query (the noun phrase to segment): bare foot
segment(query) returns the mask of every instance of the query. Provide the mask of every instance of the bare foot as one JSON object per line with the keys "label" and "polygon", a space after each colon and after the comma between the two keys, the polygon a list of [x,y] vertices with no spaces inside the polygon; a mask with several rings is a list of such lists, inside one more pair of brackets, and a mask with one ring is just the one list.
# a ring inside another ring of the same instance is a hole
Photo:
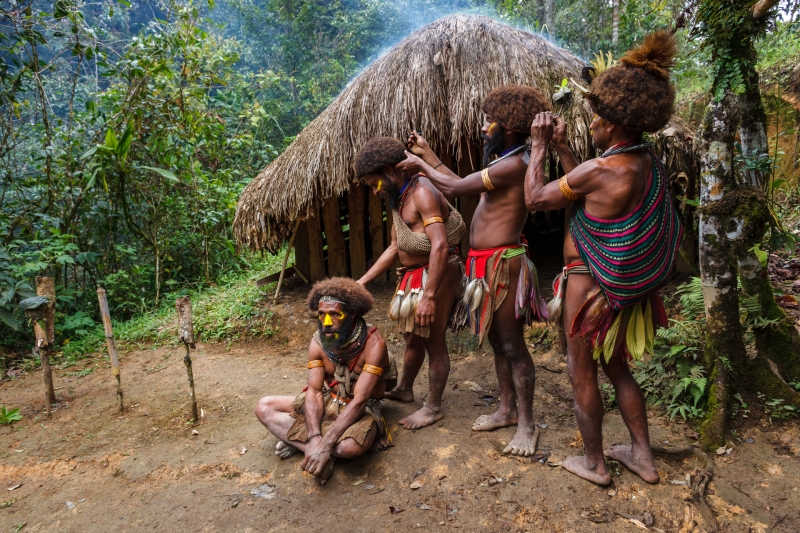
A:
{"label": "bare foot", "polygon": [[524,428],[520,426],[511,442],[506,447],[503,451],[503,454],[507,454],[527,457],[528,456],[532,456],[535,452],[539,434],[539,428],[535,426],[532,432],[530,428]]}
{"label": "bare foot", "polygon": [[413,390],[409,389],[402,389],[399,385],[390,391],[386,391],[384,394],[384,399],[386,399],[404,402],[412,402],[414,399],[414,395]]}
{"label": "bare foot", "polygon": [[611,483],[611,476],[607,469],[606,465],[602,462],[596,465],[592,466],[586,456],[573,456],[563,460],[561,466],[568,471],[584,479],[601,486],[605,486]]}
{"label": "bare foot", "polygon": [[282,459],[286,459],[299,451],[297,448],[285,442],[279,440],[276,446],[275,454]]}
{"label": "bare foot", "polygon": [[442,419],[444,416],[440,411],[440,409],[435,410],[424,403],[422,408],[405,418],[400,420],[399,424],[410,430],[418,429],[432,424]]}
{"label": "bare foot", "polygon": [[654,463],[652,453],[642,453],[634,454],[631,445],[615,445],[604,451],[604,455],[621,463],[648,483],[655,484],[659,482],[660,478]]}
{"label": "bare foot", "polygon": [[500,428],[516,425],[518,420],[516,411],[508,414],[503,414],[499,411],[498,411],[490,415],[480,415],[473,424],[472,431],[491,431]]}

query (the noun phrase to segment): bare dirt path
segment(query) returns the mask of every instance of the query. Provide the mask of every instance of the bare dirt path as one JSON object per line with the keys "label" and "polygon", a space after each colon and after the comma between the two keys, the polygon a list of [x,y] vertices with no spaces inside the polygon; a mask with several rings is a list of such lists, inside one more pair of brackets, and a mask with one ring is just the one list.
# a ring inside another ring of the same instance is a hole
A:
{"label": "bare dirt path", "polygon": [[[466,531],[638,531],[640,526],[616,513],[642,518],[646,512],[654,516],[653,531],[708,531],[710,526],[684,484],[687,474],[711,468],[715,473],[706,498],[722,532],[800,532],[800,428],[796,421],[773,427],[764,422],[739,430],[729,455],[705,459],[695,454],[657,457],[662,483],[651,487],[617,464],[613,487],[603,489],[590,485],[554,465],[566,456],[580,453],[581,446],[573,416],[571,389],[558,350],[531,349],[537,368],[535,411],[541,430],[539,450],[549,455],[540,462],[500,455],[514,428],[476,434],[469,429],[475,418],[494,409],[484,397],[496,393],[492,356],[481,351],[454,355],[451,376],[444,398],[445,419],[432,427],[412,432],[397,426],[397,421],[420,407],[427,387],[426,365],[421,372],[414,404],[387,403],[385,414],[395,433],[395,448],[351,461],[339,461],[333,479],[323,487],[299,470],[300,455],[281,462],[273,453],[276,440],[256,421],[253,411],[258,398],[267,394],[297,394],[305,384],[306,345],[316,325],[303,306],[301,292],[291,291],[278,307],[281,332],[272,340],[231,345],[201,345],[193,358],[198,401],[205,415],[194,428],[188,424],[188,393],[181,346],[128,352],[121,363],[127,411],[115,412],[115,389],[107,362],[97,358],[54,374],[60,406],[49,421],[41,415],[41,376],[36,372],[0,382],[0,403],[22,408],[24,420],[0,430],[0,531],[36,532],[137,531],[366,531],[459,528]],[[652,443],[667,447],[691,445],[685,426],[651,413]],[[605,416],[605,444],[624,443],[629,439],[617,410]],[[388,335],[391,330],[383,317],[388,295],[384,290],[368,319]],[[401,346],[392,335],[391,351],[401,356]],[[84,368],[95,368],[84,378],[74,374]]]}

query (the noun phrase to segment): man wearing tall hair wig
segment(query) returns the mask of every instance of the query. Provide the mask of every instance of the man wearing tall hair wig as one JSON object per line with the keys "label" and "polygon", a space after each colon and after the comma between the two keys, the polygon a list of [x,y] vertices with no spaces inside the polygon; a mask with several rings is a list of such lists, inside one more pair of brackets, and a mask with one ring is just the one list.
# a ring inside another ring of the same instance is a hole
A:
{"label": "man wearing tall hair wig", "polygon": [[523,335],[524,326],[546,318],[546,309],[539,290],[536,269],[528,257],[522,230],[529,215],[523,196],[524,177],[529,157],[527,143],[529,123],[537,113],[549,109],[549,104],[535,88],[525,86],[509,85],[492,90],[481,104],[486,118],[480,134],[484,141],[484,169],[462,179],[443,164],[430,148],[426,140],[416,133],[411,135],[407,145],[413,154],[397,165],[399,169],[410,172],[423,172],[447,198],[482,194],[470,227],[470,249],[467,259],[467,282],[463,302],[467,309],[466,322],[480,345],[487,336],[495,354],[495,364],[500,392],[500,406],[494,414],[480,416],[473,425],[473,431],[489,431],[517,424],[516,433],[503,452],[527,457],[534,454],[539,433],[532,415],[535,369]]}
{"label": "man wearing tall hair wig", "polygon": [[[601,157],[579,164],[565,140],[566,124],[547,113],[538,114],[531,126],[532,153],[525,186],[526,203],[530,210],[569,209],[569,230],[564,243],[564,268],[554,284],[555,299],[550,304],[552,319],[558,324],[567,355],[569,375],[574,391],[575,413],[586,455],[564,459],[563,468],[600,486],[612,482],[603,454],[618,461],[649,483],[659,482],[649,440],[646,405],[641,389],[633,377],[627,360],[640,360],[646,351],[652,353],[655,328],[667,325],[665,311],[657,290],[667,282],[673,270],[682,233],[677,214],[669,196],[667,175],[662,163],[643,138],[643,132],[655,132],[668,124],[676,92],[668,77],[678,50],[674,38],[664,30],[647,36],[642,45],[624,54],[619,65],[600,73],[593,79],[589,90],[582,89],[596,115],[590,127],[594,147],[604,151]],[[614,387],[620,411],[633,443],[602,449],[602,422],[604,410],[597,382],[597,359]],[[545,181],[543,168],[549,145],[556,149],[567,174],[550,184]]]}
{"label": "man wearing tall hair wig", "polygon": [[277,438],[276,455],[284,459],[299,451],[304,452],[303,470],[317,476],[323,484],[332,476],[335,459],[357,457],[369,450],[382,450],[392,445],[392,438],[382,414],[380,401],[386,389],[394,386],[396,381],[396,367],[389,355],[385,341],[376,327],[368,326],[362,316],[372,308],[373,298],[369,292],[350,278],[331,278],[316,283],[308,295],[307,307],[318,314],[320,328],[313,335],[308,354],[308,387],[298,396],[266,396],[259,401],[256,410],[257,419]]}

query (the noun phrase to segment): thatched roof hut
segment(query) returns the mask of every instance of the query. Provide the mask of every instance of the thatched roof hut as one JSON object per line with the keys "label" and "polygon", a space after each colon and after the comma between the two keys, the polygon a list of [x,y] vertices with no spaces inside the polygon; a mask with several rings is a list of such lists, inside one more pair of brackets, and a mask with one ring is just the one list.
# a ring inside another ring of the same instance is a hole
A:
{"label": "thatched roof hut", "polygon": [[[411,130],[421,131],[441,158],[462,176],[479,169],[481,113],[480,105],[485,95],[495,87],[513,83],[534,86],[545,95],[552,95],[563,78],[579,79],[585,62],[537,35],[516,29],[484,16],[458,15],[444,17],[419,29],[366,68],[339,96],[297,136],[294,142],[247,186],[239,201],[233,228],[238,242],[254,250],[276,251],[291,233],[295,221],[303,220],[296,238],[296,264],[311,280],[327,275],[361,275],[368,262],[383,250],[392,219],[387,221],[380,202],[353,181],[352,162],[356,152],[370,137],[389,136],[404,139]],[[686,124],[677,119],[656,136],[658,148],[674,177],[683,172],[690,187],[695,175],[690,137],[694,134]],[[594,157],[588,130],[592,115],[584,100],[575,93],[553,104],[553,108],[568,122],[570,143],[579,158]],[[479,198],[461,198],[458,206],[468,224]]]}

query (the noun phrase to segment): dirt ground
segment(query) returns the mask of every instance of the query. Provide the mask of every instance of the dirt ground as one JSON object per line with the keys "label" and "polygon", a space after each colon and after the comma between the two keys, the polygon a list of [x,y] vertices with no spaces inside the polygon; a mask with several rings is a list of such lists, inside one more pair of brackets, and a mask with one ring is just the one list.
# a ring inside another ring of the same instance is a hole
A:
{"label": "dirt ground", "polygon": [[[622,514],[643,521],[645,512],[653,515],[652,531],[707,531],[710,527],[686,485],[687,475],[711,469],[714,473],[706,498],[722,532],[800,532],[800,425],[795,421],[770,426],[765,420],[738,428],[727,455],[707,457],[694,453],[657,456],[662,483],[650,486],[614,462],[614,485],[600,489],[557,467],[562,458],[582,451],[573,415],[571,390],[559,350],[531,347],[537,370],[535,410],[541,429],[538,460],[505,457],[498,452],[513,435],[513,427],[486,434],[470,431],[473,419],[494,409],[488,396],[497,393],[492,356],[482,351],[454,354],[450,380],[444,398],[445,419],[416,433],[397,426],[397,421],[420,406],[427,389],[427,365],[421,371],[414,404],[386,403],[385,415],[395,433],[395,448],[337,464],[333,479],[323,487],[299,470],[300,454],[282,462],[273,453],[276,440],[257,422],[253,411],[259,397],[269,394],[297,395],[306,383],[306,346],[317,324],[302,305],[303,291],[294,288],[276,308],[281,333],[268,341],[200,346],[193,355],[197,395],[204,415],[196,426],[189,425],[188,389],[181,346],[139,350],[122,355],[122,372],[126,409],[121,415],[115,408],[115,387],[107,361],[92,357],[80,366],[54,371],[59,405],[49,420],[42,415],[41,377],[37,371],[0,382],[0,404],[22,407],[23,421],[0,428],[0,531],[36,532],[135,531],[374,531],[392,529],[491,531],[636,531],[641,527]],[[650,420],[652,443],[665,447],[692,445],[691,429],[653,411]],[[403,350],[384,316],[389,292],[379,291],[376,308],[367,318],[380,326],[396,356]],[[605,444],[624,443],[629,439],[617,409],[605,414]]]}

